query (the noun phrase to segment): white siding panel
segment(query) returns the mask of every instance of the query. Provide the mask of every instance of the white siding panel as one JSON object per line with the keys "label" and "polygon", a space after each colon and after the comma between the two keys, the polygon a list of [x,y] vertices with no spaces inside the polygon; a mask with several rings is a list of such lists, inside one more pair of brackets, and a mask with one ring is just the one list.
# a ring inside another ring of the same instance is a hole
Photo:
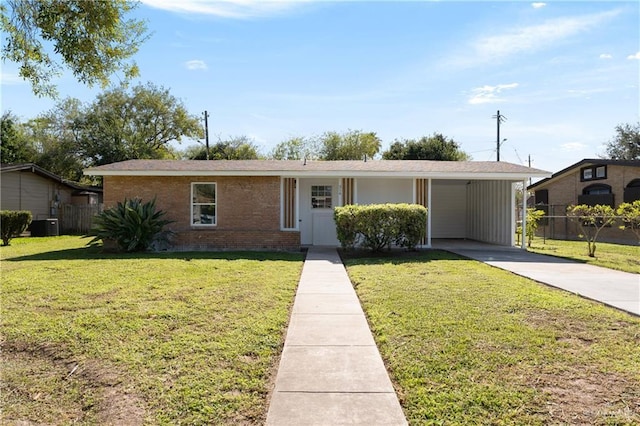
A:
{"label": "white siding panel", "polygon": [[460,181],[452,183],[443,183],[436,180],[432,184],[432,204],[430,213],[432,222],[432,238],[466,238],[467,234],[467,216],[466,212],[467,206],[467,198],[466,181]]}
{"label": "white siding panel", "polygon": [[469,184],[467,197],[469,207],[468,212],[468,238],[490,243],[505,245],[510,245],[513,239],[511,232],[513,228],[512,189],[512,182],[506,181],[474,181]]}
{"label": "white siding panel", "polygon": [[371,204],[394,203],[412,203],[414,198],[413,189],[413,179],[387,179],[361,178],[357,180],[357,199],[354,201],[358,204]]}

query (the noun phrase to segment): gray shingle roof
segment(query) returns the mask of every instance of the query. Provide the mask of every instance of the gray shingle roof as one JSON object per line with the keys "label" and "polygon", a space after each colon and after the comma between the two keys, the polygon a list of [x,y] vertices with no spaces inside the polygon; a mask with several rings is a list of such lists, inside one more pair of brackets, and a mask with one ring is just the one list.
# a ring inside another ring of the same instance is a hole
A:
{"label": "gray shingle roof", "polygon": [[550,176],[550,172],[505,162],[445,161],[406,160],[333,161],[263,160],[217,160],[213,161],[197,160],[131,160],[85,169],[85,175],[142,175],[159,176],[192,175],[252,175],[281,176],[331,176],[338,175],[346,177],[355,176],[394,176],[398,177],[433,176],[466,178],[470,175],[503,176],[511,178],[540,177]]}

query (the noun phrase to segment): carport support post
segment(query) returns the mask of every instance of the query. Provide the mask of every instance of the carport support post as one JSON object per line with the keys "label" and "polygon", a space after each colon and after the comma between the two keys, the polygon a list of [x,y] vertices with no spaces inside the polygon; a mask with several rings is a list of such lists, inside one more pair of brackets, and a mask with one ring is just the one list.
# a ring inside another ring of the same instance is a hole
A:
{"label": "carport support post", "polygon": [[427,247],[431,248],[432,240],[432,234],[431,227],[432,223],[431,218],[431,206],[432,184],[432,180],[430,177],[427,181],[427,238]]}
{"label": "carport support post", "polygon": [[521,248],[526,250],[526,242],[527,236],[526,229],[527,221],[527,195],[526,191],[527,185],[527,179],[523,180],[522,204],[522,235]]}

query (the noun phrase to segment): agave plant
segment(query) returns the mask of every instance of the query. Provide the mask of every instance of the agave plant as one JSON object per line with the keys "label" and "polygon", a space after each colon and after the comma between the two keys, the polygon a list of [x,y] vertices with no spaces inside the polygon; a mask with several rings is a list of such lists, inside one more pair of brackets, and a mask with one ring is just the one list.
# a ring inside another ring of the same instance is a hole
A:
{"label": "agave plant", "polygon": [[94,237],[89,243],[113,241],[121,251],[131,252],[148,250],[163,244],[168,244],[172,232],[163,230],[163,226],[173,222],[162,218],[167,212],[156,210],[155,199],[144,204],[140,198],[126,199],[122,202],[118,202],[116,207],[106,209],[95,217],[93,226],[87,237]]}

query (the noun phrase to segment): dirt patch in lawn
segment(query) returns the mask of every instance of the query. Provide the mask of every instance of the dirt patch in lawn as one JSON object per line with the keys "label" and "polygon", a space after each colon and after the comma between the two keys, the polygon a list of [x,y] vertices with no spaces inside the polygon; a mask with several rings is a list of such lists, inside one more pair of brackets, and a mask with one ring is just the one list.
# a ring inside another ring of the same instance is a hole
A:
{"label": "dirt patch in lawn", "polygon": [[51,345],[42,345],[34,347],[22,343],[6,344],[2,344],[2,377],[0,381],[0,403],[4,407],[0,420],[4,424],[22,425],[35,424],[55,424],[92,423],[108,425],[139,425],[144,423],[145,410],[143,401],[126,381],[124,374],[98,360],[79,360],[71,357],[58,347]]}
{"label": "dirt patch in lawn", "polygon": [[543,391],[548,395],[546,420],[552,424],[591,425],[605,424],[638,424],[640,420],[640,390],[637,382],[631,381],[612,373],[605,373],[591,372],[586,376],[583,371],[568,371],[554,374],[543,373],[539,375],[535,387]]}

